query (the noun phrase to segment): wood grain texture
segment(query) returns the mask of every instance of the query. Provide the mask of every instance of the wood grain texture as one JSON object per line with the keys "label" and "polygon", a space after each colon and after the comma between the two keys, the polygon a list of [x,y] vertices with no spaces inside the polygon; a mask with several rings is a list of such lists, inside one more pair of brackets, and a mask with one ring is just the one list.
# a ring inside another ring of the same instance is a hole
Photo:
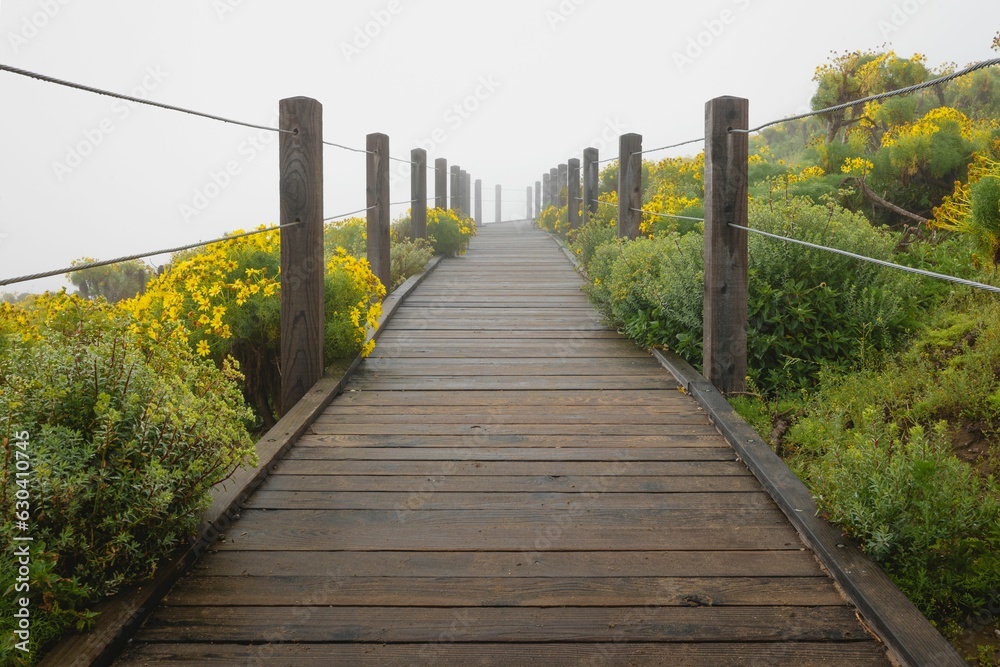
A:
{"label": "wood grain texture", "polygon": [[295,131],[281,133],[279,137],[280,195],[281,314],[280,351],[281,379],[280,412],[287,413],[322,378],[324,370],[323,342],[325,325],[324,308],[323,187],[322,104],[310,98],[298,97],[280,101],[279,109],[281,126]]}
{"label": "wood grain texture", "polygon": [[427,186],[427,151],[421,148],[411,149],[411,239],[427,239],[427,205],[428,201]]}
{"label": "wood grain texture", "polygon": [[617,230],[619,238],[636,239],[640,232],[642,200],[642,136],[634,133],[621,135],[619,143],[620,167],[618,198],[618,225]]}
{"label": "wood grain texture", "polygon": [[367,258],[373,272],[388,290],[391,286],[390,227],[391,223],[390,170],[390,157],[389,136],[379,133],[374,133],[367,136],[366,174],[367,217]]}
{"label": "wood grain texture", "polygon": [[448,186],[448,164],[446,159],[438,157],[435,161],[435,208],[444,210],[448,208],[447,196]]}
{"label": "wood grain texture", "polygon": [[381,333],[377,350],[242,508],[241,515],[145,625],[120,664],[170,664],[189,659],[200,663],[321,664],[745,664],[888,665],[884,649],[858,621],[855,612],[760,484],[691,397],[648,354],[631,347],[585,304],[574,268],[546,236],[522,223],[483,226],[465,257],[445,259]]}

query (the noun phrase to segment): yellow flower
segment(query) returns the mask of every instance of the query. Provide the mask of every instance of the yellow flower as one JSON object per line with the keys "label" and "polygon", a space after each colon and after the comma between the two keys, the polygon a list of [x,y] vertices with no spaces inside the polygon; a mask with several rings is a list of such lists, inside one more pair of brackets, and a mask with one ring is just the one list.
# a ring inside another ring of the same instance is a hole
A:
{"label": "yellow flower", "polygon": [[210,347],[206,340],[200,340],[197,346],[196,350],[198,354],[204,357],[208,356],[211,352]]}

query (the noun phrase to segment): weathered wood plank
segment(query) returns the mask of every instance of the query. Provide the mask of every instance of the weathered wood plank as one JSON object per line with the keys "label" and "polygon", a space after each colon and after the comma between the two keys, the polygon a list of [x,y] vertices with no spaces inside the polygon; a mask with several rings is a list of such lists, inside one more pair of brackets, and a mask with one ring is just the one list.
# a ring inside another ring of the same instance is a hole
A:
{"label": "weathered wood plank", "polygon": [[228,644],[140,644],[131,649],[123,664],[141,664],[148,667],[183,664],[196,664],[206,667],[228,667],[250,660],[259,665],[296,665],[302,667],[409,667],[419,665],[499,667],[513,665],[537,664],[547,667],[575,667],[592,664],[638,667],[661,667],[665,664],[680,664],[688,666],[743,667],[750,665],[789,665],[819,667],[886,667],[889,663],[881,646],[872,641],[842,643],[812,642],[778,643],[646,643],[619,641],[612,643],[576,643],[468,644],[448,642],[447,637],[435,643],[419,644],[278,644],[254,645]]}
{"label": "weathered wood plank", "polygon": [[484,461],[471,460],[471,455],[450,461],[380,461],[375,464],[369,461],[344,460],[336,461],[287,459],[275,464],[273,474],[280,475],[423,475],[446,474],[458,476],[500,475],[507,476],[525,475],[530,476],[542,475],[611,476],[615,477],[636,476],[655,476],[662,477],[695,475],[716,476],[745,476],[750,474],[744,464],[734,461],[644,461],[618,460],[596,462],[584,461]]}
{"label": "weathered wood plank", "polygon": [[[448,492],[446,488],[436,493],[418,494],[407,492],[304,492],[274,491],[265,488],[257,492],[247,504],[247,509],[289,510],[396,510],[401,508],[430,510],[509,511],[528,508],[558,511],[593,501],[593,497],[585,493],[530,493]],[[694,510],[736,510],[773,507],[773,502],[764,492],[744,493],[682,493],[661,495],[644,493],[622,493],[599,498],[602,508],[618,510],[647,509],[652,508]]]}
{"label": "weathered wood plank", "polygon": [[514,578],[454,577],[347,577],[306,576],[228,577],[188,576],[163,600],[167,606],[294,606],[318,591],[326,590],[322,605],[364,607],[557,607],[571,604],[578,607],[697,607],[844,606],[844,601],[830,580],[817,577],[737,577],[715,578],[685,577],[607,577],[592,574],[581,577]]}
{"label": "weathered wood plank", "polygon": [[[443,637],[464,642],[643,641],[705,642],[716,641],[855,641],[867,639],[849,607],[760,607],[742,608],[700,607],[680,608],[668,607],[539,609],[535,608],[475,608],[459,610],[432,608],[300,607],[297,614],[294,607],[167,607],[149,621],[137,639],[141,641],[170,641],[181,635],[190,641],[347,642],[388,642],[441,641]],[[314,594],[322,599],[323,590]]]}
{"label": "weathered wood plank", "polygon": [[290,552],[244,551],[215,551],[191,569],[202,576],[282,576],[391,577],[582,577],[597,574],[601,576],[666,577],[827,577],[810,551],[800,548],[793,550],[743,551],[552,551],[527,554],[519,552],[371,551],[360,557],[355,552],[337,551]]}
{"label": "weathered wood plank", "polygon": [[495,448],[395,447],[368,448],[360,447],[307,447],[300,444],[284,459],[289,460],[315,460],[336,461],[340,460],[373,461],[451,461],[456,460],[479,461],[563,461],[585,462],[602,461],[735,461],[736,457],[732,449],[723,447],[709,448],[634,448],[610,449],[595,447],[565,448]]}

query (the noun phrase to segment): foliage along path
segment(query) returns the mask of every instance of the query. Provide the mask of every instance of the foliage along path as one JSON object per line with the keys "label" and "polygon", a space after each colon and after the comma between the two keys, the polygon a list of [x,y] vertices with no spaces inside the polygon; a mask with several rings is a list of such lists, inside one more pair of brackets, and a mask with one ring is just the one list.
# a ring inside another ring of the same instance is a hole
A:
{"label": "foliage along path", "polygon": [[581,291],[581,281],[551,239],[524,223],[485,226],[467,256],[444,261],[402,306],[361,371],[281,463],[226,535],[170,593],[117,664],[379,664],[633,664],[795,664],[886,665],[885,650],[868,633],[771,499],[694,402],[652,358],[606,327]]}

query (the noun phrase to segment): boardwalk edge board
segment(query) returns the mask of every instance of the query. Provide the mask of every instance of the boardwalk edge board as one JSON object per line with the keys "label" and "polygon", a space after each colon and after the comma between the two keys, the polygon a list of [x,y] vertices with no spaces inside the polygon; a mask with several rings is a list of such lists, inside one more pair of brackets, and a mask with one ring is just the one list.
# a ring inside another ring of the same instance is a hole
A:
{"label": "boardwalk edge board", "polygon": [[653,349],[652,354],[702,407],[715,425],[778,505],[796,530],[857,608],[865,621],[883,641],[896,660],[906,667],[963,667],[967,664],[950,644],[856,543],[819,516],[812,495],[801,481],[745,421],[736,413],[721,393],[689,364],[673,352]]}
{"label": "boardwalk edge board", "polygon": [[[110,665],[132,636],[173,585],[198,558],[239,516],[240,506],[267,478],[275,464],[342,390],[361,364],[362,358],[358,356],[341,378],[324,377],[269,431],[256,443],[259,463],[254,469],[241,468],[226,481],[212,490],[212,503],[202,518],[201,538],[191,546],[183,548],[160,564],[152,578],[99,603],[94,609],[99,613],[93,628],[88,632],[67,637],[51,649],[39,662],[39,667],[97,667]],[[377,339],[402,303],[441,262],[442,256],[434,256],[421,273],[413,275],[383,301],[381,316],[376,330],[369,333],[368,340]]]}

